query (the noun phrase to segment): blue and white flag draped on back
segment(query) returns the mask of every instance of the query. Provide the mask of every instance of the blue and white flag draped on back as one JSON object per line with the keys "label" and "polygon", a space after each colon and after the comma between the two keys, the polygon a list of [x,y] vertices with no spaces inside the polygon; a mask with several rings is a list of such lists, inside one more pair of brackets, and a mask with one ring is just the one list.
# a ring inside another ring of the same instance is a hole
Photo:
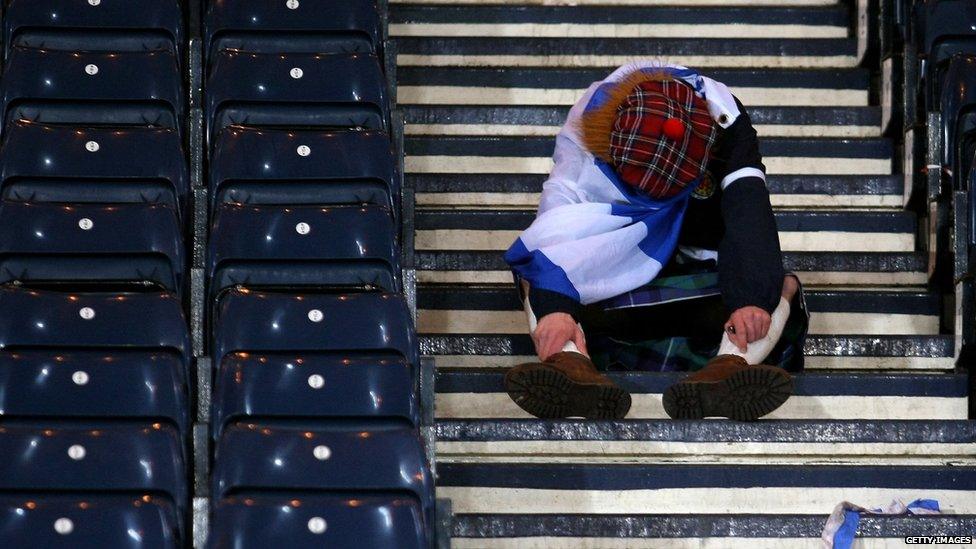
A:
{"label": "blue and white flag draped on back", "polygon": [[537,219],[520,236],[504,255],[516,276],[529,282],[530,286],[560,293],[584,304],[594,303],[635,289],[652,281],[674,254],[689,198],[697,184],[690,185],[680,194],[669,199],[657,200],[636,190],[619,180],[611,166],[586,151],[577,127],[583,113],[602,104],[606,96],[605,89],[637,70],[668,71],[691,86],[707,103],[712,118],[723,128],[732,124],[739,115],[739,110],[731,93],[725,85],[680,66],[643,63],[621,67],[602,82],[594,83],[573,108],[557,138],[554,159],[555,165],[545,185]]}

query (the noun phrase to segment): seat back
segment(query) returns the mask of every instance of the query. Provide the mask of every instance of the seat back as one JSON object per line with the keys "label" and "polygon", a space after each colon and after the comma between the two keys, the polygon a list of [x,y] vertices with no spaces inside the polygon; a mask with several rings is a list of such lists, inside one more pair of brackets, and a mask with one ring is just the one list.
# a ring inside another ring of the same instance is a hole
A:
{"label": "seat back", "polygon": [[25,120],[15,120],[7,128],[0,151],[0,199],[16,201],[79,203],[158,203],[170,205],[186,220],[189,182],[188,168],[179,133],[173,129],[143,127],[111,128],[55,126],[35,123]]}
{"label": "seat back", "polygon": [[923,0],[915,4],[915,11],[917,36],[922,52],[930,56],[935,52],[939,43],[955,38],[964,37],[976,39],[976,31],[971,23],[976,20],[976,4],[968,0]]}
{"label": "seat back", "polygon": [[0,492],[39,492],[64,491],[102,493],[132,492],[156,494],[172,500],[179,510],[187,507],[188,490],[182,439],[174,426],[159,423],[146,425],[120,422],[46,422],[7,420],[0,424],[0,455],[5,456],[0,462]]}
{"label": "seat back", "polygon": [[0,202],[0,284],[16,281],[29,286],[54,285],[77,288],[84,285],[151,284],[164,290],[182,294],[184,262],[182,233],[176,212],[166,205],[138,204],[113,205]]}
{"label": "seat back", "polygon": [[[972,141],[972,134],[976,129],[976,55],[956,55],[951,58],[943,83],[941,103],[942,107],[941,126],[943,145],[943,165],[950,169],[954,175],[954,179],[964,177],[969,173],[969,162],[973,153],[971,143],[967,146],[967,141]],[[953,188],[959,188],[962,180],[954,181]]]}
{"label": "seat back", "polygon": [[148,49],[170,49],[180,59],[183,41],[183,16],[179,0],[101,0],[96,3],[71,0],[7,0],[3,21],[3,42],[8,56],[12,46],[28,46],[49,49],[103,51],[144,51]]}
{"label": "seat back", "polygon": [[152,125],[179,129],[184,111],[181,76],[174,52],[162,50],[139,52],[94,52],[50,50],[13,46],[3,76],[3,101],[4,125],[14,120],[25,119],[42,122],[84,125]]}
{"label": "seat back", "polygon": [[969,272],[976,272],[976,152],[971,159],[967,185],[966,189],[969,193],[968,208],[968,214],[969,218],[968,227],[969,231],[968,240],[968,244],[970,247],[970,251],[968,255],[970,261]]}
{"label": "seat back", "polygon": [[280,206],[220,204],[215,212],[209,245],[208,272],[212,299],[224,289],[237,285],[253,288],[367,288],[396,292],[400,289],[398,251],[395,239],[395,230],[389,210],[375,206],[351,207]]}
{"label": "seat back", "polygon": [[380,131],[331,131],[285,130],[227,127],[219,131],[210,161],[210,182],[211,196],[214,203],[280,204],[373,204],[389,208],[396,215],[400,207],[400,186],[393,149],[388,134]]}
{"label": "seat back", "polygon": [[357,53],[378,54],[382,43],[382,24],[375,0],[349,0],[342,2],[327,0],[304,0],[295,3],[279,2],[256,2],[245,0],[217,0],[209,3],[205,17],[205,50],[211,59],[221,50],[238,50],[265,53]]}
{"label": "seat back", "polygon": [[180,300],[170,293],[113,293],[105,292],[69,293],[8,287],[0,287],[0,348],[9,351],[38,350],[56,351],[81,350],[149,350],[171,354],[178,357],[185,373],[192,357],[186,323]]}
{"label": "seat back", "polygon": [[239,422],[227,426],[215,448],[214,495],[219,499],[236,493],[268,491],[340,492],[364,493],[379,492],[401,492],[417,499],[425,510],[430,509],[433,502],[431,477],[419,431],[405,422],[372,420],[332,420],[328,422],[279,421],[257,423]]}
{"label": "seat back", "polygon": [[968,0],[923,0],[915,4],[915,35],[923,60],[921,75],[924,81],[924,93],[926,109],[930,111],[939,110],[943,78],[950,58],[954,55],[962,53],[976,55],[976,28],[973,28],[972,21],[976,21],[976,4]]}
{"label": "seat back", "polygon": [[[62,547],[69,546],[73,549],[103,549],[107,547],[151,547],[163,549],[177,549],[182,546],[179,531],[177,511],[172,502],[165,498],[148,495],[107,495],[9,494],[0,496],[0,527],[6,547]],[[139,536],[134,546],[133,531]]]}
{"label": "seat back", "polygon": [[213,408],[213,436],[218,439],[224,426],[236,420],[247,421],[247,418],[337,418],[348,417],[373,418],[396,417],[405,419],[414,425],[418,425],[418,375],[415,367],[400,356],[314,353],[288,354],[231,353],[223,358],[218,366],[214,387]]}
{"label": "seat back", "polygon": [[389,103],[386,92],[385,79],[376,56],[359,54],[266,54],[224,50],[217,54],[207,82],[206,115],[209,127],[208,135],[212,144],[219,129],[233,125],[287,128],[359,128],[385,130],[389,128]]}
{"label": "seat back", "polygon": [[418,502],[414,499],[393,494],[386,496],[356,496],[327,495],[311,493],[291,496],[287,499],[258,495],[251,495],[227,498],[216,503],[210,531],[211,547],[218,548],[243,547],[368,547],[374,549],[421,549],[429,546],[424,530],[423,513]]}
{"label": "seat back", "polygon": [[62,419],[113,418],[141,419],[148,422],[164,421],[173,425],[184,435],[188,433],[189,419],[188,394],[182,364],[175,355],[164,353],[122,351],[106,352],[79,351],[60,353],[45,351],[0,352],[0,404],[5,417]]}
{"label": "seat back", "polygon": [[214,331],[212,357],[218,363],[231,352],[277,352],[300,353],[307,351],[336,352],[395,353],[414,365],[419,365],[419,349],[408,307],[403,295],[387,293],[316,294],[291,294],[233,289],[224,293],[218,302],[213,320]]}

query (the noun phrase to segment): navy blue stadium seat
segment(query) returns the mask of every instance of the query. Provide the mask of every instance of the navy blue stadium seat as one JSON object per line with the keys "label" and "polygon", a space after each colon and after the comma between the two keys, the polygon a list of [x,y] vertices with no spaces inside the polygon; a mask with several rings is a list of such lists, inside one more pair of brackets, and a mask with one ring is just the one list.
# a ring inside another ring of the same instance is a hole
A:
{"label": "navy blue stadium seat", "polygon": [[209,243],[208,276],[212,298],[222,290],[238,285],[254,288],[361,288],[396,292],[400,289],[398,251],[395,235],[396,231],[389,210],[376,206],[346,206],[326,207],[302,205],[298,206],[221,204],[216,209]]}
{"label": "navy blue stadium seat", "polygon": [[181,228],[177,214],[171,207],[161,204],[133,204],[115,205],[0,202],[0,283],[18,282],[29,286],[56,285],[64,287],[129,283],[143,286],[148,284],[181,294],[183,285],[184,258]]}
{"label": "navy blue stadium seat", "polygon": [[181,547],[175,506],[165,498],[151,495],[96,495],[19,494],[15,495],[0,495],[0,534],[7,548],[43,548],[70,547],[74,549],[143,549],[147,548],[174,549]]}
{"label": "navy blue stadium seat", "polygon": [[400,417],[414,424],[418,423],[417,384],[417,369],[402,356],[377,354],[273,353],[233,353],[222,358],[216,375],[213,400],[213,435],[218,439],[225,424],[248,418],[279,418],[294,417],[317,418],[353,417],[371,418]]}
{"label": "navy blue stadium seat", "polygon": [[964,178],[968,176],[970,162],[976,149],[976,55],[965,55],[959,54],[952,57],[945,74],[942,91],[942,111],[943,165],[953,173],[953,188],[960,188],[964,183]]}
{"label": "navy blue stadium seat", "polygon": [[976,19],[976,4],[970,0],[923,0],[915,4],[915,28],[920,54],[924,56],[923,69],[920,74],[925,83],[925,97],[928,110],[939,110],[939,100],[942,80],[949,60],[953,55],[960,53],[976,54],[976,27],[973,23]]}
{"label": "navy blue stadium seat", "polygon": [[335,352],[393,353],[405,358],[409,364],[419,365],[419,349],[406,299],[399,294],[369,292],[345,294],[293,294],[252,291],[240,288],[226,291],[218,302],[214,318],[213,357],[217,364],[232,352],[276,352],[301,353],[306,351]]}
{"label": "navy blue stadium seat", "polygon": [[220,50],[237,50],[266,53],[379,53],[382,39],[382,24],[375,0],[302,0],[291,5],[283,1],[269,2],[255,2],[251,0],[214,0],[209,3],[205,18],[205,48],[211,58]]}
{"label": "navy blue stadium seat", "polygon": [[0,492],[34,492],[38,493],[65,492],[157,494],[172,501],[181,514],[188,504],[187,472],[183,440],[175,427],[164,423],[144,424],[113,421],[66,422],[50,421],[4,420],[0,425],[0,476]]}
{"label": "navy blue stadium seat", "polygon": [[170,205],[186,218],[189,181],[188,168],[179,133],[172,129],[144,127],[112,128],[86,128],[44,125],[18,119],[7,127],[0,153],[0,199],[11,201],[81,203],[157,203]]}
{"label": "navy blue stadium seat", "polygon": [[49,351],[102,350],[141,350],[171,354],[179,360],[186,375],[192,356],[187,328],[180,301],[175,295],[168,293],[114,293],[108,292],[72,293],[24,289],[6,286],[0,288],[0,348],[8,351],[45,350]]}
{"label": "navy blue stadium seat", "polygon": [[258,129],[233,126],[221,130],[217,137],[210,163],[210,186],[212,200],[216,203],[281,204],[374,204],[390,208],[395,215],[399,208],[400,185],[392,145],[387,134],[379,131],[323,131]]}
{"label": "navy blue stadium seat", "polygon": [[[967,238],[968,244],[970,248],[968,255],[969,261],[969,272],[976,272],[976,152],[970,162],[970,168],[967,185],[965,190],[969,191],[969,198],[967,207],[969,219],[968,224],[969,234]],[[972,284],[976,282],[970,278],[968,283]]]}
{"label": "navy blue stadium seat", "polygon": [[264,549],[275,546],[293,548],[316,547],[368,547],[372,549],[418,549],[427,546],[423,525],[422,511],[417,501],[409,497],[387,496],[357,496],[325,495],[304,495],[286,500],[265,496],[233,497],[217,502],[213,516],[209,542],[211,549]]}
{"label": "navy blue stadium seat", "polygon": [[254,126],[258,127],[387,129],[389,125],[389,108],[385,79],[376,56],[361,54],[267,54],[224,50],[215,55],[207,83],[206,114],[211,144],[220,129],[232,125]]}
{"label": "navy blue stadium seat", "polygon": [[3,40],[8,56],[11,46],[26,46],[49,49],[101,51],[142,51],[168,48],[180,57],[180,46],[183,42],[183,28],[182,9],[178,0],[100,0],[96,5],[86,1],[68,0],[7,0],[3,21]]}
{"label": "navy blue stadium seat", "polygon": [[899,38],[903,42],[907,41],[911,38],[912,22],[913,0],[892,0],[892,21]]}
{"label": "navy blue stadium seat", "polygon": [[180,433],[188,433],[189,413],[187,392],[182,363],[173,355],[164,353],[124,351],[107,352],[81,351],[58,353],[35,351],[0,352],[0,409],[6,417],[63,419],[114,418],[142,419],[148,422],[166,422],[175,426]]}
{"label": "navy blue stadium seat", "polygon": [[425,514],[425,523],[433,518],[433,483],[418,430],[405,421],[337,420],[325,422],[279,420],[259,423],[239,422],[228,425],[215,446],[214,495],[218,499],[239,494],[255,494],[265,491],[280,492],[285,491],[307,494],[338,492],[348,494],[409,496],[419,503]]}
{"label": "navy blue stadium seat", "polygon": [[58,123],[82,125],[145,125],[178,128],[184,112],[182,78],[175,55],[171,51],[121,52],[114,53],[49,50],[14,46],[10,54],[3,76],[3,109],[5,125],[13,120],[25,119],[45,123]]}

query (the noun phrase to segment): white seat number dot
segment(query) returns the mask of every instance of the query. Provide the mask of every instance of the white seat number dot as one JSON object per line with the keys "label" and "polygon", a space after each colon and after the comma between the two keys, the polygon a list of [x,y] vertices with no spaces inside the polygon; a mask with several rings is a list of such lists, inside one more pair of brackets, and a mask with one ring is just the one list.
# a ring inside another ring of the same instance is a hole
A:
{"label": "white seat number dot", "polygon": [[327,522],[321,517],[314,517],[309,520],[307,525],[310,532],[314,534],[321,534],[325,532],[327,528]]}
{"label": "white seat number dot", "polygon": [[[54,523],[54,529],[58,534],[63,535],[67,535],[72,533],[74,526],[72,520],[64,517],[57,519]],[[90,0],[90,2],[96,2],[99,0]]]}
{"label": "white seat number dot", "polygon": [[330,458],[332,453],[330,447],[323,445],[319,445],[314,448],[313,453],[314,457],[319,460],[322,461],[328,460]]}
{"label": "white seat number dot", "polygon": [[67,452],[69,457],[75,461],[79,461],[85,458],[86,454],[86,449],[81,445],[77,444],[69,447]]}

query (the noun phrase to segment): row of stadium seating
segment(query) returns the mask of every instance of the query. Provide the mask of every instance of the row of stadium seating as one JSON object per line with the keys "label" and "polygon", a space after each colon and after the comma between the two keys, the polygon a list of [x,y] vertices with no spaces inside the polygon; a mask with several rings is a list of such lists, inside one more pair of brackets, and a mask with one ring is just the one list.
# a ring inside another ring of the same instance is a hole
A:
{"label": "row of stadium seating", "polygon": [[[0,447],[9,458],[0,467],[0,491],[9,492],[0,524],[5,543],[122,548],[134,534],[151,547],[179,547],[191,544],[191,436],[197,389],[185,312],[193,299],[205,299],[207,347],[214,369],[211,405],[213,452],[211,547],[310,546],[424,547],[432,541],[433,483],[419,424],[419,350],[400,275],[400,177],[382,57],[384,35],[379,8],[372,0],[339,3],[308,0],[267,3],[215,0],[204,5],[204,102],[206,188],[194,189],[187,152],[196,144],[188,113],[195,107],[188,7],[180,1],[7,0],[4,13],[3,144],[0,153],[0,284],[0,366]],[[207,288],[199,297],[190,291],[188,245],[201,210],[212,220],[205,252]]]}
{"label": "row of stadium seating", "polygon": [[896,0],[889,6],[893,26],[883,47],[885,55],[893,56],[904,50],[903,79],[905,94],[906,158],[906,188],[914,191],[914,200],[930,213],[933,235],[929,244],[930,252],[936,256],[935,280],[947,288],[956,288],[960,314],[956,333],[960,336],[964,357],[973,351],[976,339],[976,295],[971,274],[976,268],[976,202],[971,195],[976,183],[976,48],[976,4],[965,0]]}
{"label": "row of stadium seating", "polygon": [[[116,52],[150,50],[165,50],[184,61],[187,36],[184,22],[188,11],[196,7],[195,2],[165,1],[138,1],[125,3],[112,1],[62,2],[43,0],[6,0],[2,38],[7,58],[15,46],[68,51],[90,50],[92,36],[98,34],[99,50]],[[287,0],[281,3],[265,3],[243,6],[239,1],[215,0],[206,3],[205,49],[209,60],[225,50],[241,50],[256,53],[330,53],[335,52],[372,54],[382,57],[383,35],[381,16],[374,2],[354,2],[334,3],[311,0]]]}
{"label": "row of stadium seating", "polygon": [[0,381],[4,419],[0,429],[0,491],[3,495],[2,529],[5,547],[56,547],[68,542],[71,547],[125,547],[129,528],[138,531],[146,543],[155,547],[175,547],[188,536],[188,482],[189,364],[192,360],[186,325],[179,300],[169,292],[124,293],[96,291],[69,293],[8,287],[0,291],[0,336],[5,351],[0,356]]}
{"label": "row of stadium seating", "polygon": [[179,547],[190,538],[189,436],[193,383],[190,339],[184,312],[189,173],[184,146],[186,105],[179,51],[182,16],[176,3],[157,3],[152,16],[169,20],[172,35],[164,39],[135,20],[132,28],[79,30],[76,21],[99,19],[99,3],[9,1],[5,7],[3,26],[5,62],[2,83],[3,142],[0,151],[2,198],[0,205],[2,281],[0,296],[3,421],[1,431],[4,546],[122,547],[131,545],[133,533],[141,542],[158,547]]}
{"label": "row of stadium seating", "polygon": [[[419,350],[400,277],[400,186],[396,169],[386,79],[378,53],[382,50],[380,16],[373,2],[268,4],[212,2],[205,16],[206,87],[204,115],[210,147],[211,228],[207,269],[212,359],[216,367],[211,419],[214,449],[212,547],[308,546],[421,547],[428,545],[433,515],[433,484],[419,427]],[[336,20],[348,31],[335,33]]]}

